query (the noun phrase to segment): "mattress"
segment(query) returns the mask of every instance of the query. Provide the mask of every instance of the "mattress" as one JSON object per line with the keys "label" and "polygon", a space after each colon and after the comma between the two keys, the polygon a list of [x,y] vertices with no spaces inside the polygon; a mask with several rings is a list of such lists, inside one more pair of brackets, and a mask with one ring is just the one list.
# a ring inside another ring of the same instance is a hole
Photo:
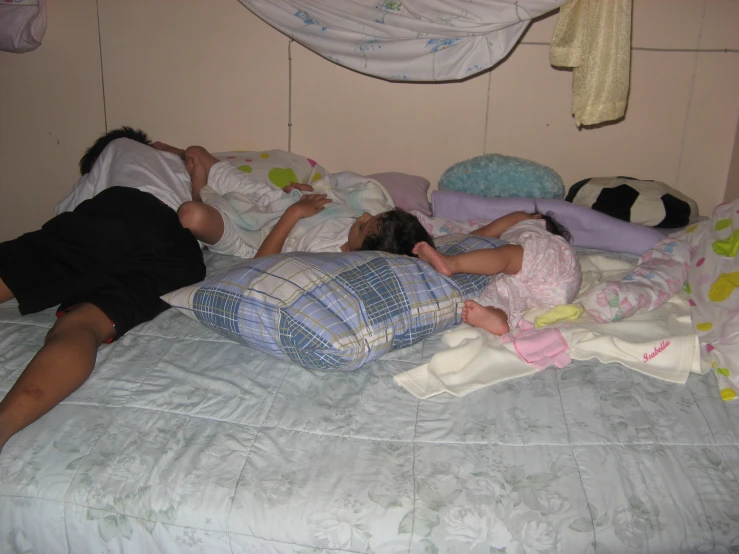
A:
{"label": "mattress", "polygon": [[[353,372],[312,372],[229,341],[173,309],[99,350],[97,367],[88,381],[62,404],[11,439],[0,456],[0,552],[257,553],[340,552],[411,553],[568,553],[583,552],[628,553],[730,552],[739,550],[739,402],[722,402],[713,375],[692,375],[684,386],[657,380],[613,363],[581,361],[480,390],[461,399],[444,394],[420,401],[395,383],[393,376],[424,363],[442,348],[439,335],[386,355]],[[13,301],[0,306],[0,393],[5,394],[38,348],[54,319],[52,310],[21,318]],[[209,272],[221,271],[239,260],[205,253]]]}

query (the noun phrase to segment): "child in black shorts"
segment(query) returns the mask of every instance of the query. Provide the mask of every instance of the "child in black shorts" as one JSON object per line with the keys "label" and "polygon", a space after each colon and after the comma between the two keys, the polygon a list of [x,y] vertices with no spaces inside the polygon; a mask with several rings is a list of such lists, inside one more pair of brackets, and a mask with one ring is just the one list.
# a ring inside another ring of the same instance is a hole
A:
{"label": "child in black shorts", "polygon": [[[111,179],[111,185],[70,211],[59,214],[38,230],[0,244],[0,303],[16,297],[22,315],[58,306],[58,319],[48,333],[44,344],[0,404],[0,450],[11,436],[49,411],[86,381],[94,367],[97,348],[104,343],[116,340],[133,327],[153,318],[169,306],[159,298],[165,293],[202,280],[206,273],[199,244],[190,231],[182,227],[175,210],[151,193],[125,186],[115,186],[115,179]],[[93,147],[99,152],[122,134],[118,129],[100,138]],[[146,142],[145,135],[140,134],[128,137],[141,142]]]}

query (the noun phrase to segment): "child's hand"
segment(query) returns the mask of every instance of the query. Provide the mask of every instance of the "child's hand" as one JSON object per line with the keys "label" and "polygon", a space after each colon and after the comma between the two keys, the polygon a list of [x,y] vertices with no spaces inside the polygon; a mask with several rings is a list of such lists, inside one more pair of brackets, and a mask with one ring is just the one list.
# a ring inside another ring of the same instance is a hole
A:
{"label": "child's hand", "polygon": [[151,147],[160,151],[168,152],[176,155],[184,161],[185,159],[185,150],[181,149],[160,141],[154,141],[151,145]]}
{"label": "child's hand", "polygon": [[313,192],[314,188],[309,184],[295,183],[294,182],[289,185],[283,188],[283,191],[287,194],[291,193],[294,190],[298,190],[304,192]]}
{"label": "child's hand", "polygon": [[286,215],[289,211],[291,216],[300,219],[310,217],[318,213],[324,209],[326,205],[333,201],[324,194],[311,194],[303,196],[297,203],[291,205],[286,211]]}
{"label": "child's hand", "polygon": [[326,194],[312,194],[302,196],[299,201],[287,208],[276,224],[262,243],[254,257],[257,258],[264,256],[280,253],[288,236],[300,219],[311,217],[324,209],[331,201]]}

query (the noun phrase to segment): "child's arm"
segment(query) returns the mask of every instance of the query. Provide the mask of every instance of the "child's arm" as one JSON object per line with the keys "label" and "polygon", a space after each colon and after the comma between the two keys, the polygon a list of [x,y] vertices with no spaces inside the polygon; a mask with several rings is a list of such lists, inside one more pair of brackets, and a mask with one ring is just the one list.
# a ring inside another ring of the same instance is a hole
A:
{"label": "child's arm", "polygon": [[189,146],[183,153],[183,158],[187,170],[191,178],[192,199],[197,202],[202,202],[200,195],[200,191],[208,184],[210,169],[219,161],[204,148],[200,146]]}
{"label": "child's arm", "polygon": [[412,251],[422,260],[430,264],[439,272],[447,276],[463,273],[482,275],[494,275],[501,273],[513,275],[518,273],[521,269],[523,261],[523,248],[516,244],[506,244],[496,248],[482,249],[449,256],[444,255],[425,242],[419,242]]}
{"label": "child's arm", "polygon": [[501,217],[476,230],[471,233],[473,235],[482,236],[490,238],[499,238],[502,233],[515,224],[528,219],[540,219],[542,215],[536,214],[532,214],[522,211],[516,211]]}
{"label": "child's arm", "polygon": [[257,258],[280,253],[289,234],[300,219],[312,216],[323,210],[326,204],[332,201],[324,194],[312,194],[304,196],[296,203],[290,206],[282,215],[275,226],[262,243],[254,258]]}
{"label": "child's arm", "polygon": [[184,161],[185,157],[185,150],[175,147],[163,142],[159,141],[155,141],[150,145],[154,148],[158,150],[168,152],[176,155]]}

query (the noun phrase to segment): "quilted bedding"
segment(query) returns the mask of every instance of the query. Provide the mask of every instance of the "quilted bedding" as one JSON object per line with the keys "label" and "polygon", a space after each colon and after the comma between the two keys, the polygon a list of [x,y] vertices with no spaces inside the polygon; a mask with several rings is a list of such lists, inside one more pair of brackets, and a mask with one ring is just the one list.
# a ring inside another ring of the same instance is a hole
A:
{"label": "quilted bedding", "polygon": [[[737,552],[739,544],[739,402],[722,402],[713,375],[691,375],[685,386],[655,380],[616,364],[581,360],[458,398],[443,395],[420,401],[395,384],[393,376],[427,361],[442,348],[439,335],[386,355],[353,372],[312,372],[227,340],[173,309],[99,351],[98,366],[88,382],[55,410],[11,439],[0,457],[0,552],[242,553],[352,552],[427,553],[622,553]],[[20,318],[13,302],[0,306],[0,393],[5,393],[38,348],[54,317],[51,311]],[[209,271],[223,270],[235,260],[208,255]]]}

